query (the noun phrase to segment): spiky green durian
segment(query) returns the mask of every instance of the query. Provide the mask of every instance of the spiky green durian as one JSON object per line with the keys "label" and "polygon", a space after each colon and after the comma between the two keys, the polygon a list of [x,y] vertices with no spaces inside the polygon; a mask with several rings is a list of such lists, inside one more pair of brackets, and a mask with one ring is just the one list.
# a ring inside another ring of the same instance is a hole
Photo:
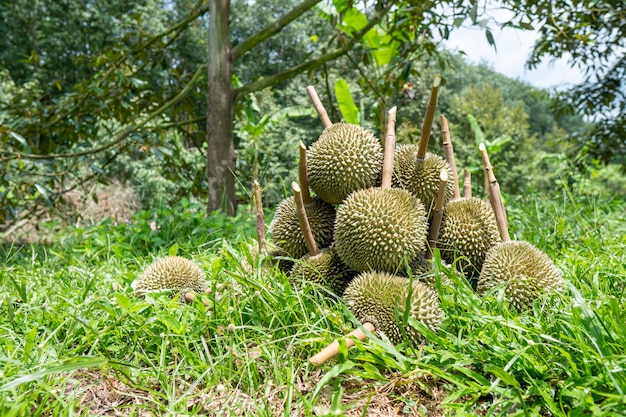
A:
{"label": "spiky green durian", "polygon": [[338,295],[342,295],[345,289],[353,278],[357,275],[357,272],[349,268],[339,257],[334,247],[329,247],[321,250],[320,254],[313,256],[307,254],[294,264],[290,274],[290,281],[296,285],[302,281],[307,281],[317,283],[331,289]]}
{"label": "spiky green durian", "polygon": [[528,242],[520,241],[510,241],[494,246],[486,255],[478,281],[477,293],[483,294],[499,285],[503,285],[505,297],[511,304],[519,310],[523,310],[532,304],[533,300],[545,293],[551,291],[560,291],[563,285],[561,273],[547,255]]}
{"label": "spiky green durian", "polygon": [[[272,221],[270,227],[274,243],[279,247],[282,252],[280,255],[297,259],[305,255],[308,251],[297,217],[295,201],[293,195],[281,201],[276,210]],[[335,207],[321,200],[320,198],[314,197],[311,204],[305,205],[305,209],[314,238],[320,248],[327,247],[331,245],[333,241],[333,231],[336,211]]]}
{"label": "spiky green durian", "polygon": [[474,197],[451,200],[445,207],[437,244],[443,259],[452,264],[456,258],[458,267],[470,277],[474,277],[478,275],[481,269],[487,252],[502,241],[493,211],[490,205],[482,200]]}
{"label": "spiky green durian", "polygon": [[393,344],[401,343],[403,339],[402,334],[406,334],[412,343],[419,344],[423,339],[420,333],[411,326],[406,326],[403,333],[401,323],[407,308],[407,299],[409,299],[409,307],[408,316],[420,322],[433,331],[438,331],[443,317],[443,312],[436,292],[425,284],[415,280],[411,281],[407,278],[395,276],[389,273],[363,272],[352,281],[344,293],[344,300],[347,307],[361,323],[371,322],[378,332],[387,336]]}
{"label": "spiky green durian", "polygon": [[372,133],[357,125],[342,123],[336,123],[325,129],[316,142],[313,143],[307,151],[308,175],[309,187],[322,199],[331,204],[339,204],[351,193],[358,190],[372,187],[378,184],[382,170],[383,151],[380,142]]}
{"label": "spiky green durian", "polygon": [[[395,149],[394,166],[392,181],[392,187],[405,189],[422,201],[429,214],[438,194],[441,170],[446,168],[449,178],[452,178],[452,172],[450,166],[443,158],[428,152],[422,160],[416,157],[419,146],[416,144],[404,144],[399,146]],[[454,185],[452,181],[448,181],[445,193],[444,203],[451,199],[454,191]]]}
{"label": "spiky green durian", "polygon": [[201,293],[207,291],[207,283],[205,271],[200,268],[196,263],[188,259],[178,256],[169,256],[159,259],[149,265],[135,281],[131,285],[135,293],[139,295],[143,295],[148,292],[162,290],[175,290],[184,293],[190,291]]}
{"label": "spiky green durian", "polygon": [[403,261],[413,259],[425,248],[427,225],[426,214],[422,203],[405,190],[395,189],[371,188],[352,193],[338,208],[335,223],[335,246],[340,257],[349,267],[358,271],[370,270],[394,272],[403,265]]}

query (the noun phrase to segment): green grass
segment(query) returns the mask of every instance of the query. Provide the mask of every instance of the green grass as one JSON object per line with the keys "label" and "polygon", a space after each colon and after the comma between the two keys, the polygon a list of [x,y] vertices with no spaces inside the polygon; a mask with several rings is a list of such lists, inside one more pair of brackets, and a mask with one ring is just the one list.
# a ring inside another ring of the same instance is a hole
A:
{"label": "green grass", "polygon": [[[126,415],[241,415],[272,416],[369,415],[388,403],[410,415],[543,415],[562,416],[595,415],[613,416],[626,414],[626,313],[624,298],[626,278],[626,230],[624,201],[605,197],[595,199],[564,194],[554,200],[539,196],[509,197],[507,207],[512,238],[529,241],[548,254],[562,271],[567,285],[563,293],[535,303],[523,314],[511,309],[497,290],[480,298],[462,278],[439,264],[438,278],[448,277],[451,285],[440,279],[438,289],[446,317],[437,335],[411,321],[429,340],[423,347],[393,346],[375,336],[349,350],[342,344],[338,358],[317,369],[307,362],[309,356],[357,324],[349,312],[320,286],[293,290],[284,274],[261,268],[250,250],[254,231],[253,216],[244,212],[234,220],[218,214],[204,219],[201,208],[184,201],[179,208],[138,213],[130,224],[117,226],[107,223],[87,229],[68,230],[56,237],[53,246],[0,247],[0,412],[4,416],[95,415],[114,409]],[[215,291],[207,296],[208,306],[199,301],[185,305],[165,294],[136,298],[130,290],[130,282],[155,258],[173,253],[193,259],[206,270]],[[254,265],[252,272],[246,272],[245,263]]]}

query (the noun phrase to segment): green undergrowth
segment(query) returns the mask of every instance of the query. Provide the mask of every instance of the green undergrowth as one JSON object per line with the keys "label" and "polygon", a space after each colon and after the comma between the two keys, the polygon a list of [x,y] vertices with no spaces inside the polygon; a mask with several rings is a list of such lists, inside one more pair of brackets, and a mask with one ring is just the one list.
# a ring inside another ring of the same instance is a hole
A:
{"label": "green undergrowth", "polygon": [[[422,346],[392,345],[375,335],[348,350],[341,342],[339,356],[316,369],[307,360],[311,355],[358,324],[338,299],[316,284],[294,289],[282,272],[258,261],[253,249],[254,215],[244,210],[234,219],[219,214],[203,217],[201,208],[185,202],[176,208],[139,213],[126,225],[105,223],[91,228],[66,230],[52,246],[5,246],[0,249],[0,416],[103,415],[103,403],[126,415],[235,415],[272,416],[367,415],[366,407],[374,408],[381,392],[407,415],[523,415],[532,416],[623,415],[626,411],[626,318],[624,296],[626,277],[626,228],[624,202],[610,197],[579,197],[566,193],[550,200],[540,196],[508,197],[507,204],[511,238],[530,242],[547,253],[563,273],[566,284],[563,292],[530,305],[524,313],[511,309],[498,289],[480,298],[465,279],[436,260],[437,287],[446,316],[437,335],[409,318],[407,326],[416,326],[429,341]],[[167,294],[152,294],[140,299],[131,294],[130,282],[157,257],[176,254],[192,259],[205,269],[213,291],[188,305]]]}

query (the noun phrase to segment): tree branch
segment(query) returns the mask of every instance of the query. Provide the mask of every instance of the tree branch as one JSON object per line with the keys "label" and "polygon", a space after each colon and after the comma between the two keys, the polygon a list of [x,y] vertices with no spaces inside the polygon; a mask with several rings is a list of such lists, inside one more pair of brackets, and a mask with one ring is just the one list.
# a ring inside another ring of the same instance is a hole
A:
{"label": "tree branch", "polygon": [[[205,66],[201,64],[198,68],[192,78],[184,89],[179,92],[176,96],[150,113],[142,120],[128,126],[124,129],[116,134],[111,142],[92,149],[74,153],[65,153],[42,155],[44,154],[26,154],[18,152],[4,151],[0,151],[2,153],[18,157],[30,159],[44,159],[67,158],[73,158],[100,152],[116,145],[123,141],[130,135],[138,130],[151,120],[158,116],[178,102],[188,94],[204,72]],[[5,160],[8,158],[2,158],[1,160]]]}
{"label": "tree branch", "polygon": [[351,50],[355,43],[361,39],[371,29],[380,22],[394,3],[391,1],[382,9],[380,9],[374,17],[368,21],[367,25],[362,28],[359,32],[355,33],[353,38],[340,48],[338,48],[310,61],[300,64],[281,72],[271,76],[263,78],[255,82],[246,84],[239,88],[234,90],[235,99],[240,94],[245,95],[277,84],[293,77],[303,72],[320,67],[327,62],[344,55]]}
{"label": "tree branch", "polygon": [[309,10],[322,0],[304,0],[301,4],[297,6],[277,20],[271,23],[259,31],[232,48],[232,60],[235,61],[246,53],[265,40],[280,32],[283,28]]}

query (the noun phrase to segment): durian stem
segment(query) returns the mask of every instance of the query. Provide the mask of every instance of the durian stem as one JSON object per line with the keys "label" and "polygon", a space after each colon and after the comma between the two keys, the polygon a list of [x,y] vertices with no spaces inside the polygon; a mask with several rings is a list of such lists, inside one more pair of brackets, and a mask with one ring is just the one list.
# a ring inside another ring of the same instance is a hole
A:
{"label": "durian stem", "polygon": [[436,248],[442,219],[445,194],[448,178],[448,174],[446,169],[441,169],[438,192],[436,199],[429,234],[429,238],[430,250],[426,252],[425,257],[427,259],[431,259],[434,249]]}
{"label": "durian stem", "polygon": [[307,173],[306,147],[302,141],[300,141],[299,163],[298,168],[299,180],[302,192],[302,200],[305,205],[310,205],[312,202],[309,189],[309,185]]}
{"label": "durian stem", "polygon": [[460,193],[458,181],[458,174],[454,154],[453,145],[451,139],[448,122],[446,117],[444,115],[440,115],[440,122],[442,130],[443,141],[443,145],[445,158],[449,165],[451,169],[452,176],[451,177],[451,181],[453,181],[454,187],[453,198],[460,198]]}
{"label": "durian stem", "polygon": [[311,256],[317,256],[320,252],[316,243],[310,227],[304,204],[302,199],[302,195],[300,187],[296,182],[292,182],[292,186],[296,208],[296,212],[298,219],[299,224],[307,247]]}
{"label": "durian stem", "polygon": [[501,196],[499,184],[493,172],[493,168],[490,162],[485,145],[482,142],[479,146],[485,169],[485,174],[489,184],[489,197],[491,205],[495,215],[501,238],[503,242],[509,242],[510,240],[507,221],[506,214]]}
{"label": "durian stem", "polygon": [[423,122],[420,140],[417,155],[417,159],[424,159],[427,151],[433,121],[438,99],[438,92],[441,81],[441,76],[437,74],[433,83],[425,117]]}
{"label": "durian stem", "polygon": [[256,179],[253,186],[254,190],[254,195],[256,211],[256,229],[258,245],[258,252],[260,255],[263,251],[265,242],[265,224],[263,208],[262,206],[261,191],[260,185]]}
{"label": "durian stem", "polygon": [[[334,357],[338,354],[339,342],[336,340],[315,355],[309,358],[309,362],[316,366],[320,366],[330,359]],[[367,336],[360,327],[347,334],[345,338],[345,344],[349,348],[355,345],[353,338],[363,341],[367,338]],[[363,328],[367,329],[370,333],[375,331],[375,326],[371,323],[367,322],[363,324]]]}
{"label": "durian stem", "polygon": [[333,124],[329,117],[327,112],[322,103],[314,87],[312,86],[307,86],[306,89],[317,113],[323,124],[326,129]]}
{"label": "durian stem", "polygon": [[468,199],[472,197],[471,172],[467,169],[464,169],[464,177],[463,190],[463,194],[464,198]]}
{"label": "durian stem", "polygon": [[[195,300],[196,296],[194,293],[191,292],[187,292],[184,294],[184,298],[186,302],[192,302]],[[207,307],[210,305],[208,300],[201,298],[202,303]]]}
{"label": "durian stem", "polygon": [[386,133],[384,145],[384,151],[382,171],[382,179],[381,188],[391,188],[394,160],[396,135],[395,134],[396,115],[397,107],[395,106],[388,111],[388,116]]}

